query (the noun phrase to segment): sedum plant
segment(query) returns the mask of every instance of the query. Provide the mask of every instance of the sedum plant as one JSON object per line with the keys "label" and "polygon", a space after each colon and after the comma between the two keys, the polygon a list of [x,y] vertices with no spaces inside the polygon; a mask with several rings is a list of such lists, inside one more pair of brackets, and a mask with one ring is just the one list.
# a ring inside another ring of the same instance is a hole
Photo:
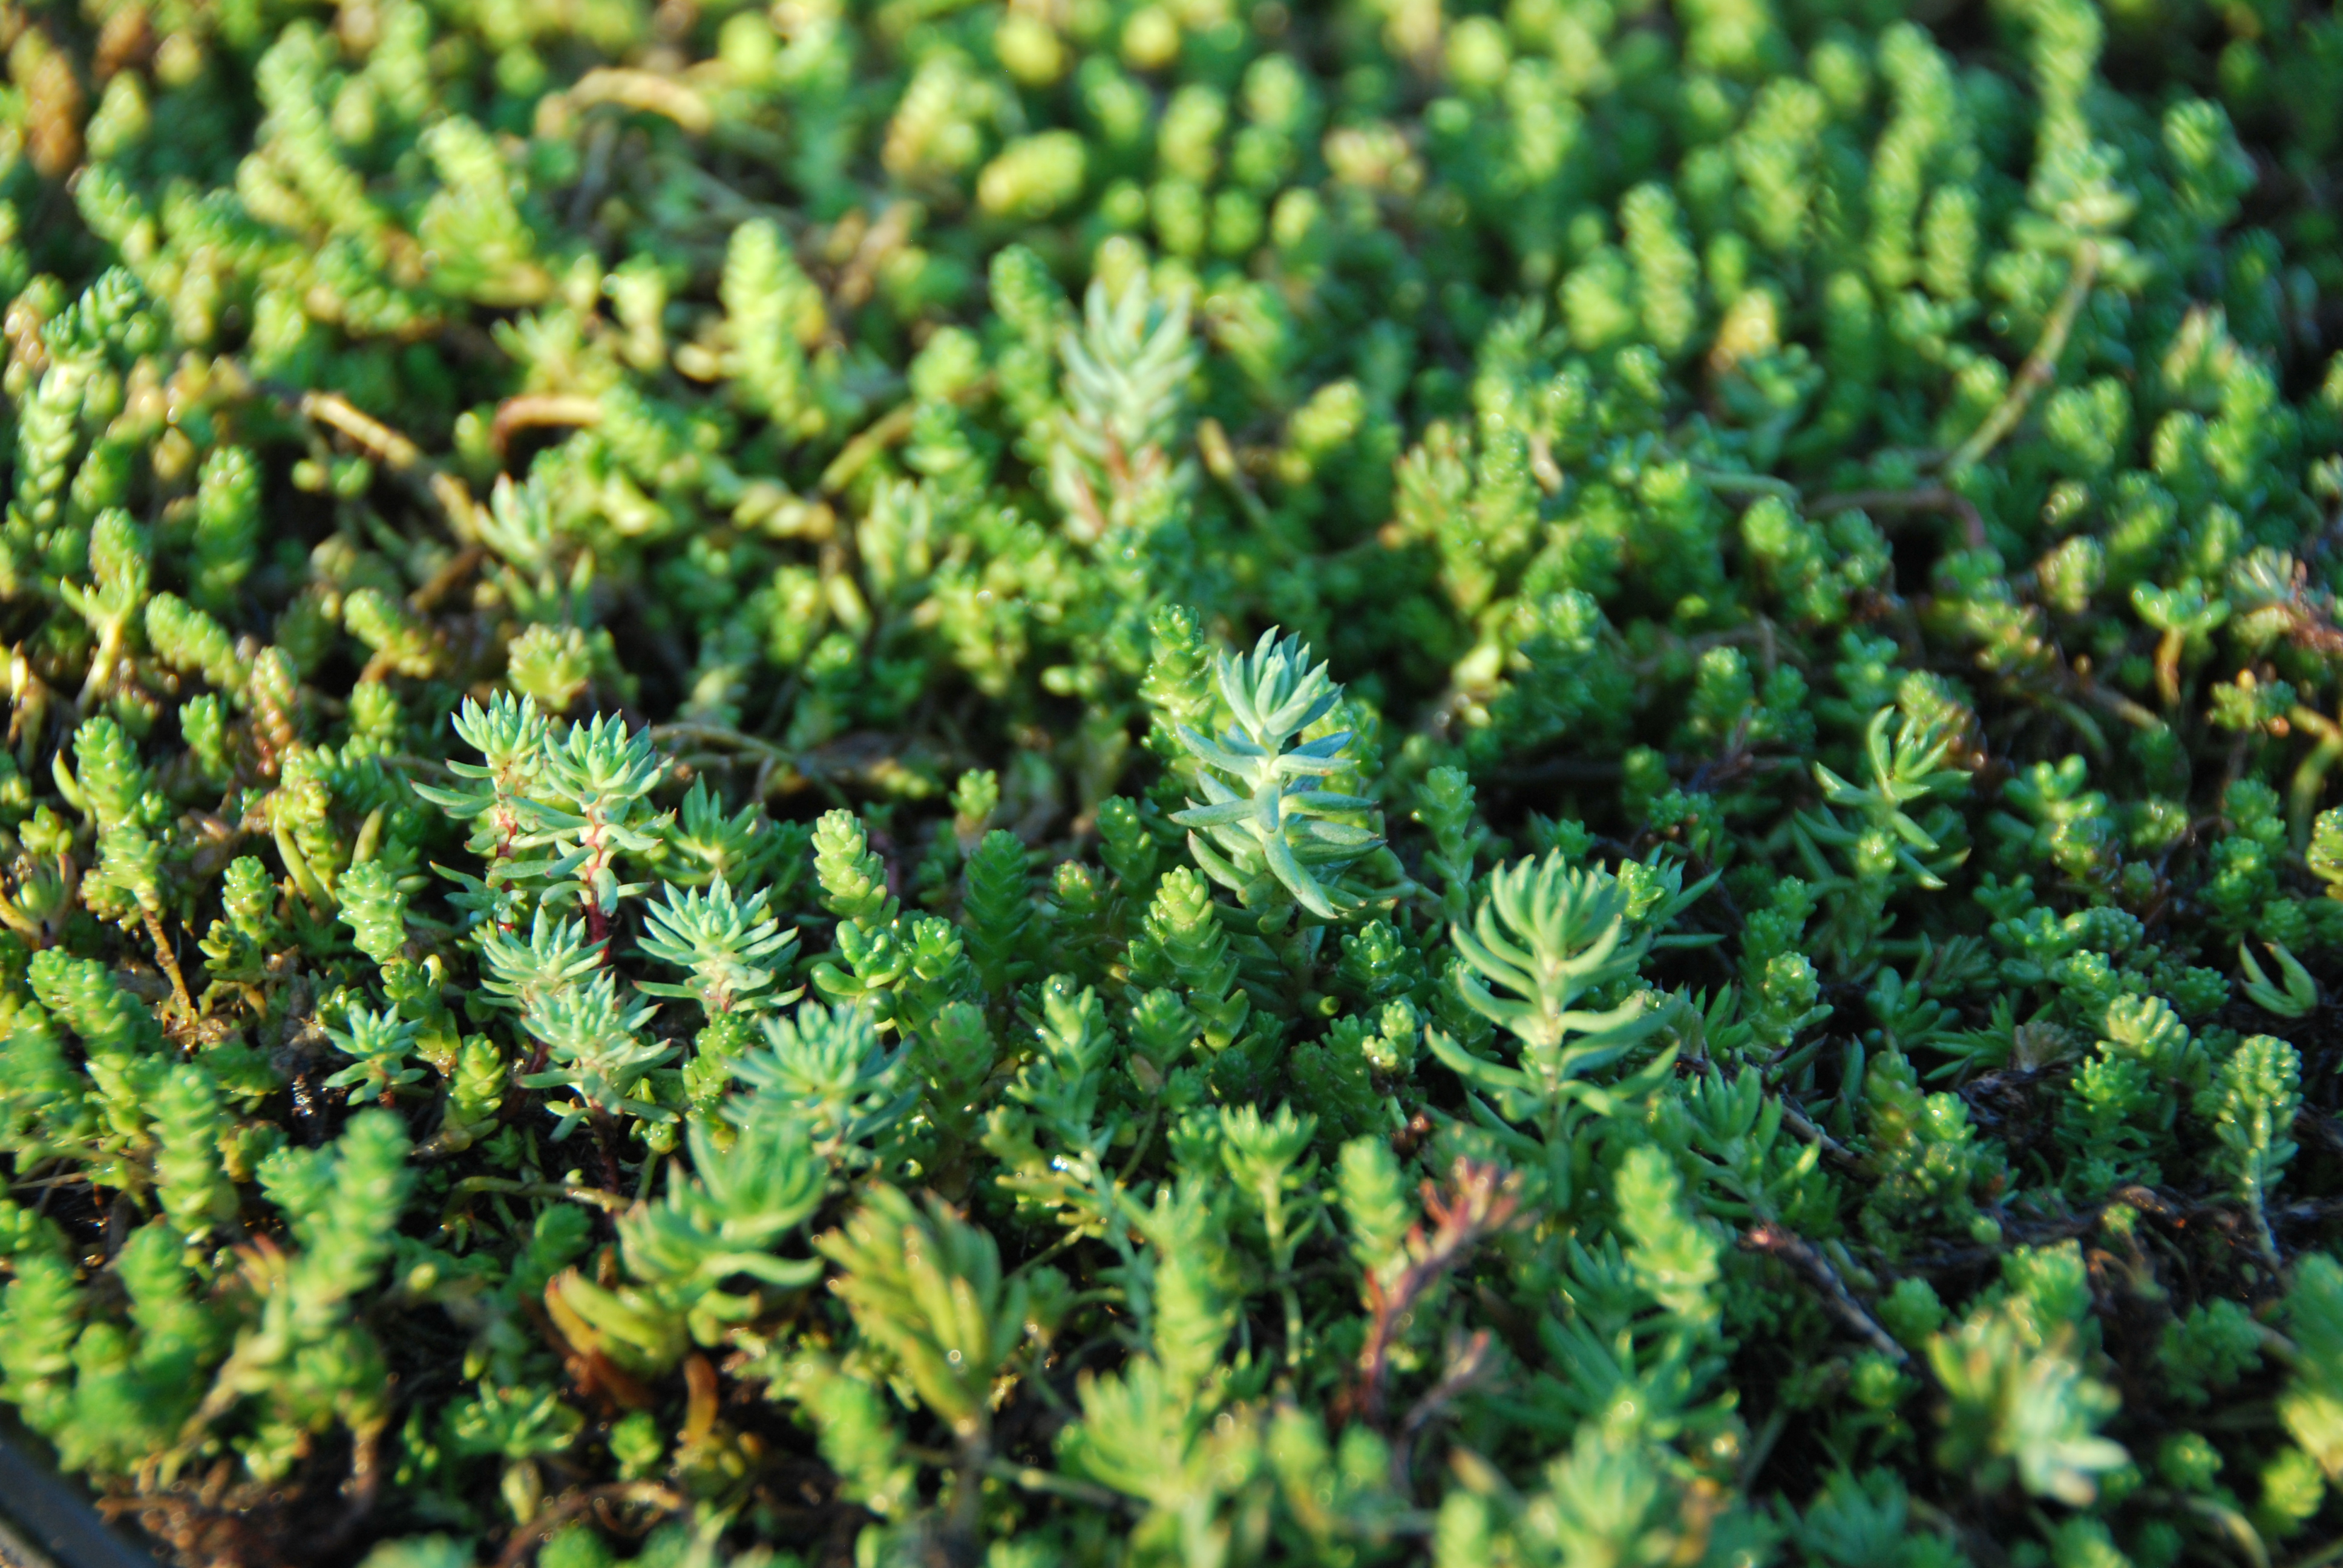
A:
{"label": "sedum plant", "polygon": [[1373,801],[1318,786],[1356,766],[1345,754],[1355,736],[1341,729],[1304,741],[1297,739],[1335,709],[1339,696],[1322,666],[1309,667],[1309,650],[1292,637],[1278,640],[1272,628],[1249,655],[1218,657],[1213,685],[1234,723],[1215,739],[1180,725],[1177,739],[1198,766],[1194,776],[1206,799],[1172,815],[1172,821],[1191,829],[1187,848],[1202,869],[1250,908],[1276,898],[1287,899],[1322,920],[1338,920],[1337,892],[1324,884],[1383,841],[1370,827],[1342,819],[1369,813]]}
{"label": "sedum plant", "polygon": [[2343,238],[2332,214],[2343,31],[2322,5],[2017,0],[1956,9],[1824,0],[1102,0],[870,5],[89,0],[0,8],[0,1400],[158,1561],[232,1568],[979,1564],[990,1568],[1826,1563],[1831,1568],[2318,1565],[2343,1533],[2342,633]]}

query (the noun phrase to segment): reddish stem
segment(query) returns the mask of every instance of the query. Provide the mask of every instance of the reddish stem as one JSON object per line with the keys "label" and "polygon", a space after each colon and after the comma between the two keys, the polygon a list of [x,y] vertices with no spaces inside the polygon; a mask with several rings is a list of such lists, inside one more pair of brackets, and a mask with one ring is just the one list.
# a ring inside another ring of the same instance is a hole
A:
{"label": "reddish stem", "polygon": [[1359,1376],[1338,1402],[1342,1413],[1353,1412],[1376,1430],[1383,1428],[1389,1352],[1399,1326],[1443,1275],[1463,1265],[1481,1241],[1506,1227],[1519,1208],[1519,1201],[1497,1166],[1460,1157],[1452,1168],[1446,1198],[1427,1180],[1422,1187],[1424,1208],[1436,1227],[1428,1238],[1421,1222],[1410,1228],[1404,1247],[1410,1261],[1387,1285],[1372,1271],[1363,1284],[1371,1316],[1367,1338],[1359,1356]]}

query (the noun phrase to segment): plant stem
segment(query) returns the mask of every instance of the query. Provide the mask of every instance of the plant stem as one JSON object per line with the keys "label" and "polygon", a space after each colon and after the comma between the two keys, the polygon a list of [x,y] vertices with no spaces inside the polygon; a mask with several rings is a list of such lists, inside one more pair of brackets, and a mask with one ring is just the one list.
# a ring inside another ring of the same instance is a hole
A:
{"label": "plant stem", "polygon": [[176,1004],[183,1017],[191,1020],[197,1016],[197,1010],[189,991],[173,948],[156,914],[142,908],[141,913],[145,926],[155,947],[158,960],[171,981]]}
{"label": "plant stem", "polygon": [[2307,730],[2317,738],[2317,744],[2296,769],[2289,789],[2289,827],[2291,839],[2298,852],[2306,850],[2311,839],[2312,820],[2328,774],[2338,758],[2343,758],[2343,725],[2299,703],[2291,709],[2288,718],[2293,727]]}
{"label": "plant stem", "polygon": [[1911,1363],[1910,1354],[1851,1293],[1827,1259],[1810,1243],[1778,1224],[1763,1223],[1743,1233],[1738,1241],[1742,1250],[1769,1255],[1784,1262],[1817,1291],[1827,1311],[1865,1342],[1899,1365]]}
{"label": "plant stem", "polygon": [[669,1488],[648,1481],[603,1484],[574,1493],[539,1513],[511,1537],[496,1562],[495,1568],[518,1568],[539,1544],[571,1519],[601,1503],[646,1505],[671,1513],[679,1512],[687,1505],[684,1496]]}
{"label": "plant stem", "polygon": [[599,398],[583,396],[538,393],[518,395],[506,399],[499,405],[491,427],[490,438],[493,448],[501,457],[507,453],[512,434],[518,429],[548,426],[585,427],[598,426],[603,414]]}
{"label": "plant stem", "polygon": [[449,1189],[450,1204],[458,1198],[474,1192],[492,1192],[528,1197],[562,1199],[582,1202],[613,1213],[622,1212],[632,1206],[629,1201],[611,1191],[595,1188],[545,1181],[530,1181],[487,1176],[464,1177]]}
{"label": "plant stem", "polygon": [[2077,248],[2069,282],[2036,347],[2002,400],[1975,433],[1956,450],[1946,463],[1944,473],[1955,478],[1986,457],[2021,420],[2036,393],[2055,378],[2057,359],[2063,352],[2080,311],[2092,288],[2102,258],[2097,242],[2086,240]]}

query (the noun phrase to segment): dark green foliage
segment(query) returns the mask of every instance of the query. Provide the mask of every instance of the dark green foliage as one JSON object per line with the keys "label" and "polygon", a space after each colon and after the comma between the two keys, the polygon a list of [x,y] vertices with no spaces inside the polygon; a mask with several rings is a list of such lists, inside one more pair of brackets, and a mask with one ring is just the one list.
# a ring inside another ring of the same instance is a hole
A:
{"label": "dark green foliage", "polygon": [[2007,0],[1967,9],[1757,0],[647,4],[633,0],[90,0],[0,9],[0,601],[11,711],[0,797],[0,1398],[163,1552],[206,1567],[689,1564],[1825,1564],[1837,1568],[2310,1563],[2343,1531],[2343,357],[2341,25],[2313,5]]}

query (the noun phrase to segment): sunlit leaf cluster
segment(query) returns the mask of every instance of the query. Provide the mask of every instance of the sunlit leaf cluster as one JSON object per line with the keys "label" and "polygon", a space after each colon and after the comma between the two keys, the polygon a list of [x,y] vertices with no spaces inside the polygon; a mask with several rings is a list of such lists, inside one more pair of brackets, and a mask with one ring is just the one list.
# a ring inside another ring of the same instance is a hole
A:
{"label": "sunlit leaf cluster", "polygon": [[0,1401],[160,1559],[188,1567],[1477,1568],[2103,1568],[2331,1563],[2343,1529],[2343,22],[2303,0],[88,0],[0,7]]}

